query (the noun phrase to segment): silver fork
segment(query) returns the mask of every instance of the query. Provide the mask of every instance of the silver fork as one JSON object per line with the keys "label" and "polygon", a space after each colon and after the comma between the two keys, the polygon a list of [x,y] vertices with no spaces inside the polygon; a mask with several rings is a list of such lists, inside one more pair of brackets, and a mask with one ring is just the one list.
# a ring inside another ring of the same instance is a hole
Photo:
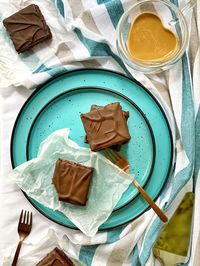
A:
{"label": "silver fork", "polygon": [[[138,183],[134,178],[129,175],[133,183],[145,200],[149,203],[151,207],[159,217],[162,221],[166,223],[168,220],[167,216],[163,213],[163,212],[158,206],[150,197],[145,191]],[[118,152],[116,152],[110,149],[105,149],[105,154],[108,159],[120,168],[124,170],[125,172],[129,172],[130,166],[129,167],[129,162]]]}
{"label": "silver fork", "polygon": [[29,216],[29,212],[25,211],[25,213],[22,209],[21,214],[19,219],[18,228],[18,232],[20,240],[19,241],[15,254],[12,264],[12,266],[16,266],[18,258],[22,243],[26,237],[30,234],[32,227],[32,214],[31,212]]}

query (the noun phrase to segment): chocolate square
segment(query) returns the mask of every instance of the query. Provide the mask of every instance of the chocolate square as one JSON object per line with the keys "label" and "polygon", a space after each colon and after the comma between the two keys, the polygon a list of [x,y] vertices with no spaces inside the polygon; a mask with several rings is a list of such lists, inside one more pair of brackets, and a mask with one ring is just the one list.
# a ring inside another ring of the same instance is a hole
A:
{"label": "chocolate square", "polygon": [[120,145],[126,142],[131,138],[128,130],[126,118],[125,118],[120,104],[118,102],[112,103],[105,106],[101,108],[98,108],[87,113],[81,115],[82,122],[86,133],[88,142],[92,151],[96,151],[116,145]]}
{"label": "chocolate square", "polygon": [[74,266],[73,262],[70,260],[64,252],[56,247],[55,249],[54,249],[35,266]]}
{"label": "chocolate square", "polygon": [[27,50],[37,44],[52,37],[50,30],[46,23],[44,18],[38,6],[34,4],[32,4],[20,10],[9,17],[3,20],[3,23],[7,30],[13,43],[15,48],[18,53],[21,53]]}
{"label": "chocolate square", "polygon": [[73,162],[67,160],[63,160],[59,159],[60,160],[57,160],[54,172],[53,178],[52,180],[58,194],[58,200],[82,206],[86,205],[89,188],[93,172],[94,169],[90,167],[85,166],[81,164]]}
{"label": "chocolate square", "polygon": [[[110,147],[112,149],[118,151],[120,151],[122,145],[120,144],[116,144],[118,145],[114,145]],[[97,105],[96,105],[92,105],[90,111],[98,109],[101,109],[105,107]],[[126,120],[127,121],[129,117],[129,112],[127,111],[122,110],[125,118]],[[87,138],[87,134],[85,137],[85,143],[88,143]]]}

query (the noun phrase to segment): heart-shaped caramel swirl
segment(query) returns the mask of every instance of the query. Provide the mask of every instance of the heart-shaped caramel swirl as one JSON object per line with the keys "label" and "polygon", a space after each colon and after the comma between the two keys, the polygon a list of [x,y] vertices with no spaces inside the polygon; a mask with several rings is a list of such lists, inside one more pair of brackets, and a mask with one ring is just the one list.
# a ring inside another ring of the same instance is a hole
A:
{"label": "heart-shaped caramel swirl", "polygon": [[131,57],[136,60],[145,61],[165,61],[172,58],[176,53],[179,49],[178,40],[174,33],[168,29],[163,26],[162,22],[158,16],[152,13],[142,13],[136,18],[131,27],[129,33],[127,43],[128,50]]}

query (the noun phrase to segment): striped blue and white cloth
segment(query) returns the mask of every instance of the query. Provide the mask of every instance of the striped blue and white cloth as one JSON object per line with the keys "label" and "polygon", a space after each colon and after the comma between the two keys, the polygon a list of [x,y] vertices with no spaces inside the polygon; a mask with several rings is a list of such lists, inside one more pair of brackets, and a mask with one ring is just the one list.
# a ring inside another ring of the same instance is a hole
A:
{"label": "striped blue and white cloth", "polygon": [[[31,89],[60,73],[76,68],[92,67],[113,69],[124,73],[128,73],[117,53],[116,46],[116,27],[121,15],[137,0],[34,0],[0,0],[0,87],[8,87],[13,84],[17,90],[26,88]],[[188,49],[182,58],[173,69],[154,75],[147,75],[137,72],[130,73],[149,89],[162,98],[166,105],[173,115],[176,126],[176,164],[174,174],[169,187],[165,189],[157,201],[170,218],[187,191],[195,190],[195,207],[190,265],[195,266],[200,265],[200,210],[198,205],[200,201],[200,170],[200,49],[199,43],[200,33],[200,1],[197,1],[197,6],[186,15],[190,32],[190,41]],[[126,266],[153,265],[157,263],[152,254],[152,248],[162,228],[162,224],[153,211],[149,210],[135,221],[112,230],[99,233],[94,238],[89,238],[78,232],[66,230],[70,244],[73,248],[74,256],[88,266],[116,266],[121,265]],[[38,4],[53,34],[53,40],[35,46],[32,50],[21,55],[17,55],[2,23],[2,19],[31,3]],[[170,0],[181,8],[186,4],[187,0]]]}

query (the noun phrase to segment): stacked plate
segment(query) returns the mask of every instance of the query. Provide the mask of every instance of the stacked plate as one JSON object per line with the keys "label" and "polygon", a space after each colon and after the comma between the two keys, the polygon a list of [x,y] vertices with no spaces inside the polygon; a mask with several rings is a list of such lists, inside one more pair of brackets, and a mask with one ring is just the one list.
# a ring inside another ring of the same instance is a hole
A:
{"label": "stacked plate", "polygon": [[[37,89],[29,98],[25,103],[18,116],[13,129],[11,144],[11,155],[13,168],[37,156],[38,149],[40,144],[46,137],[57,129],[66,128],[70,128],[70,138],[82,146],[89,147],[85,142],[85,134],[80,117],[80,113],[85,113],[89,111],[92,104],[101,105],[105,105],[112,102],[119,102],[124,110],[129,112],[128,127],[132,138],[128,144],[123,145],[121,152],[128,160],[131,167],[131,171],[139,183],[154,200],[159,196],[167,181],[171,173],[174,153],[173,141],[171,129],[166,115],[158,101],[151,93],[135,80],[129,78],[121,74],[107,70],[89,69],[80,69],[65,73],[51,80]],[[109,229],[126,223],[136,218],[148,209],[148,204],[131,185],[124,193],[111,215],[105,223],[101,225],[100,230],[105,229]],[[76,229],[76,226],[65,216],[61,213],[48,208],[31,198],[24,194],[37,210],[50,219],[59,224]]]}

